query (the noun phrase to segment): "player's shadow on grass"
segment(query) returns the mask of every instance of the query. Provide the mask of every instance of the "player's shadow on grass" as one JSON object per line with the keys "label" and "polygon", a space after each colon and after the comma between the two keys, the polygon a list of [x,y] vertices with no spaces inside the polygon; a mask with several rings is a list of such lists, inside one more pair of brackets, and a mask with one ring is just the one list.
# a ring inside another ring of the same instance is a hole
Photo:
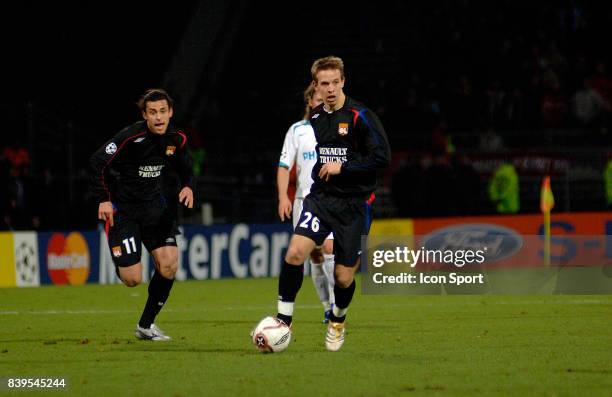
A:
{"label": "player's shadow on grass", "polygon": [[[42,360],[30,359],[6,360],[3,359],[1,362],[6,365],[11,364],[16,364],[20,365],[29,364],[35,365],[40,364],[46,365],[53,364],[78,364],[82,363],[91,364],[93,360],[93,362],[116,362],[117,358],[113,356],[106,358],[101,358],[98,356],[92,360],[91,356],[87,356],[86,358],[82,359],[73,359],[59,358],[56,360],[52,360],[47,358]],[[121,361],[124,362],[130,361],[131,362],[140,362],[141,358],[137,357],[133,358],[123,358],[122,356]]]}
{"label": "player's shadow on grass", "polygon": [[223,348],[214,346],[206,347],[187,347],[175,348],[172,346],[163,347],[155,345],[149,348],[143,347],[145,346],[130,349],[130,351],[134,351],[154,353],[154,352],[165,353],[233,353],[231,354],[240,353],[245,353],[245,347],[229,348]]}
{"label": "player's shadow on grass", "polygon": [[254,327],[257,323],[257,319],[251,320],[228,320],[226,319],[218,320],[173,320],[168,319],[163,321],[163,324],[211,324],[219,325],[236,324],[252,324]]}
{"label": "player's shadow on grass", "polygon": [[[392,323],[382,324],[379,323],[375,324],[371,324],[359,323],[356,327],[357,329],[362,330],[371,329],[371,330],[392,329],[398,329],[401,327],[397,325]],[[350,323],[347,322],[347,330],[350,330]]]}
{"label": "player's shadow on grass", "polygon": [[[180,324],[217,324],[221,325],[234,324],[248,324],[254,327],[260,319],[256,318],[252,320],[228,320],[224,319],[220,320],[166,320],[162,321],[164,325],[173,323]],[[324,325],[322,320],[307,320],[300,319],[299,322],[301,324],[319,324]]]}
{"label": "player's shadow on grass", "polygon": [[599,370],[587,369],[577,369],[569,368],[565,370],[565,372],[570,373],[579,373],[598,374],[612,374],[612,370],[603,369]]}
{"label": "player's shadow on grass", "polygon": [[39,338],[26,338],[22,339],[14,339],[10,340],[8,339],[4,339],[0,340],[0,343],[39,343],[43,345],[54,345],[64,343],[74,343],[78,344],[85,338],[67,338],[49,339],[47,340]]}

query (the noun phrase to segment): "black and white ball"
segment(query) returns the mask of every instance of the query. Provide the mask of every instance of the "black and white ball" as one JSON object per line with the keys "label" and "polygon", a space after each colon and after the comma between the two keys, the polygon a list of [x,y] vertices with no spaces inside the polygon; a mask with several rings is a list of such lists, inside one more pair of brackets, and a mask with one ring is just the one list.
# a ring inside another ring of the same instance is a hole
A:
{"label": "black and white ball", "polygon": [[259,351],[266,353],[276,353],[281,352],[287,348],[291,339],[291,329],[283,322],[271,316],[269,316],[261,320],[251,333],[252,341]]}

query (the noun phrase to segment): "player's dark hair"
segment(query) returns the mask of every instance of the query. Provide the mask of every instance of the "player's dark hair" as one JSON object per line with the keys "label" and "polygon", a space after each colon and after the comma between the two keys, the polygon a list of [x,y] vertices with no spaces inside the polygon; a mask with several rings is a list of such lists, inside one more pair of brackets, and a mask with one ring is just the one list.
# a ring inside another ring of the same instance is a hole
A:
{"label": "player's dark hair", "polygon": [[329,56],[315,60],[311,68],[311,74],[313,82],[317,82],[316,75],[318,71],[325,70],[339,70],[342,79],[344,79],[344,64],[342,59],[338,57],[334,56]]}
{"label": "player's dark hair", "polygon": [[166,100],[170,109],[173,109],[173,100],[170,96],[165,90],[157,88],[152,89],[148,89],[141,97],[137,103],[138,106],[141,111],[145,111],[147,102],[154,102],[162,100]]}
{"label": "player's dark hair", "polygon": [[303,93],[303,97],[305,106],[304,119],[308,119],[312,108],[310,105],[310,102],[314,96],[315,93],[314,86],[311,82],[306,88]]}

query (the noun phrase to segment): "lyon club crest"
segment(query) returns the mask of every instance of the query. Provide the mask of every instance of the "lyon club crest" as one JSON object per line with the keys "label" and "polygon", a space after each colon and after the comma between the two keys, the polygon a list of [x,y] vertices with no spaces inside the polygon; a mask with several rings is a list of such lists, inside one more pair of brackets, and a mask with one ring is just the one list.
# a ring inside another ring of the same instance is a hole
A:
{"label": "lyon club crest", "polygon": [[112,252],[114,257],[120,257],[122,255],[122,251],[120,246],[114,246],[116,247],[112,247]]}
{"label": "lyon club crest", "polygon": [[339,135],[343,136],[348,134],[348,128],[349,124],[347,123],[339,123],[338,132]]}

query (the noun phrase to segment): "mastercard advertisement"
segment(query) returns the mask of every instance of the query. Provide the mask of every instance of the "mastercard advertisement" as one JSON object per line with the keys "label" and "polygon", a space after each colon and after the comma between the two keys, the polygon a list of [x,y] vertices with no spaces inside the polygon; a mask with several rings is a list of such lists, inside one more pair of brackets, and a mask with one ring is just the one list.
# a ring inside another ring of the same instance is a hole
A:
{"label": "mastercard advertisement", "polygon": [[88,231],[84,232],[76,231],[64,232],[38,233],[41,268],[41,283],[59,285],[81,285],[97,281],[97,258],[99,250],[99,232]]}
{"label": "mastercard advertisement", "polygon": [[82,234],[78,232],[72,232],[67,235],[60,233],[54,233],[51,238],[47,246],[47,269],[53,284],[60,285],[68,284],[73,285],[81,285],[86,283],[90,270],[90,255],[88,245]]}

